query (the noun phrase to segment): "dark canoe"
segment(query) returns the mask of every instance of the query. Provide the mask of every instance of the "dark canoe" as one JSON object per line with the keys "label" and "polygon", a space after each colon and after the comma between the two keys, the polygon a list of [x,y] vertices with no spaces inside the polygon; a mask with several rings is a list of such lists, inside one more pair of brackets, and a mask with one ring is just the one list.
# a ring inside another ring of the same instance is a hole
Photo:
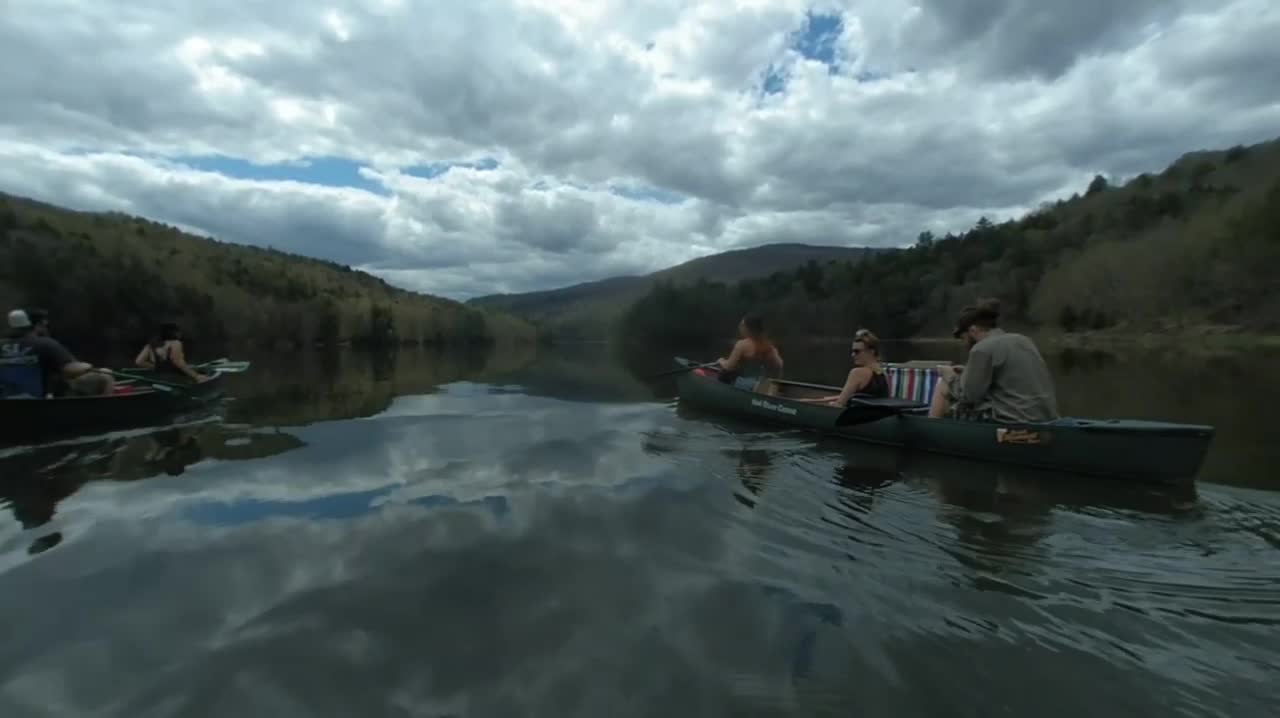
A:
{"label": "dark canoe", "polygon": [[[197,410],[224,393],[225,382],[222,374],[217,373],[209,381],[199,384],[189,383],[189,388],[181,389],[153,388],[141,382],[118,382],[129,387],[128,393],[90,397],[66,397],[47,399],[17,398],[0,399],[0,445],[10,446],[167,423],[184,414]],[[165,382],[182,383],[166,376]]]}
{"label": "dark canoe", "polygon": [[[679,375],[678,388],[680,401],[699,408],[807,429],[869,443],[974,459],[1103,477],[1168,482],[1194,480],[1206,456],[1214,434],[1213,426],[1130,420],[1089,420],[1065,418],[1045,423],[1015,424],[928,418],[925,406],[901,399],[868,400],[848,408],[808,404],[794,399],[838,394],[839,387],[780,380],[776,397],[751,392],[720,381],[715,372],[703,370]],[[696,366],[696,362],[677,358],[681,366]]]}

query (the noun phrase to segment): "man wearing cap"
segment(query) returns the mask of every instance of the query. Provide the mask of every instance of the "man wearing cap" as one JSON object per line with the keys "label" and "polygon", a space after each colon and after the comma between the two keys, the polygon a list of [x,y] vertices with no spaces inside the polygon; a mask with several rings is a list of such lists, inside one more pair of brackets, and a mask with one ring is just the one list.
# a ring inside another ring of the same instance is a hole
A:
{"label": "man wearing cap", "polygon": [[110,374],[78,360],[58,341],[49,336],[47,314],[42,311],[17,309],[8,313],[9,334],[0,344],[0,396],[13,397],[47,397],[64,394],[60,390],[64,385],[67,393],[74,396],[89,396],[109,394],[113,391],[114,382]]}
{"label": "man wearing cap", "polygon": [[1024,335],[1007,332],[998,328],[999,304],[997,300],[984,300],[961,310],[954,333],[970,349],[965,367],[939,366],[941,379],[935,392],[929,414],[933,418],[949,417],[1010,423],[1024,423],[1050,421],[1059,418],[1054,383],[1046,364],[1032,341]]}

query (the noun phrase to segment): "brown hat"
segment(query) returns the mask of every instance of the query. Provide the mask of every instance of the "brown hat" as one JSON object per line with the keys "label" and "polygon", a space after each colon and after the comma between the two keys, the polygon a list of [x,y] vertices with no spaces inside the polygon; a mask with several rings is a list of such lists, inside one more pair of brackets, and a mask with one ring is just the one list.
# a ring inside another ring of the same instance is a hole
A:
{"label": "brown hat", "polygon": [[960,312],[952,335],[958,338],[972,326],[977,325],[989,328],[997,326],[1000,313],[999,301],[995,299],[984,299],[965,307]]}

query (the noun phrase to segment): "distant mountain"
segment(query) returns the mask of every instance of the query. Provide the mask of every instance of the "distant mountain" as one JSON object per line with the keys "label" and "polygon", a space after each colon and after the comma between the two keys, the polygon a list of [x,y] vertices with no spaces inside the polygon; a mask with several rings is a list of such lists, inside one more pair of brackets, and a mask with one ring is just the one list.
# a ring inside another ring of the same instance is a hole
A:
{"label": "distant mountain", "polygon": [[554,289],[527,293],[490,295],[471,299],[468,304],[515,315],[535,322],[558,338],[604,338],[613,324],[636,301],[646,295],[658,282],[669,282],[677,286],[693,285],[700,281],[732,283],[792,270],[813,261],[823,266],[830,261],[857,263],[873,253],[885,250],[785,243],[780,243],[710,255],[643,276],[621,276]]}
{"label": "distant mountain", "polygon": [[778,338],[847,336],[856,327],[868,327],[884,338],[947,337],[961,308],[982,296],[1000,299],[1004,326],[1044,332],[1182,336],[1190,348],[1207,335],[1229,332],[1273,336],[1280,331],[1280,294],[1276,277],[1280,272],[1280,138],[1254,145],[1187,153],[1162,171],[1141,174],[1122,182],[1096,175],[1081,193],[1045,205],[1021,217],[998,223],[983,218],[963,234],[938,237],[922,231],[913,247],[879,254],[855,265],[804,265],[778,275],[726,285],[658,286],[632,305],[622,320],[629,338],[647,346],[718,339],[747,308],[759,309]]}

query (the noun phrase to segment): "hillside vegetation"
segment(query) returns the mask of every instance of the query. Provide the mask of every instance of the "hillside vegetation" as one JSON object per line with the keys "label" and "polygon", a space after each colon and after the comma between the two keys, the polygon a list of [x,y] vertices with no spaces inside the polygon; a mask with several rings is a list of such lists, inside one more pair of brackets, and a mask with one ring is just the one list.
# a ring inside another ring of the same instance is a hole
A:
{"label": "hillside vegetation", "polygon": [[338,264],[262,248],[227,243],[187,234],[171,226],[118,213],[81,213],[0,193],[0,307],[35,306],[50,310],[55,333],[74,346],[132,344],[144,340],[160,320],[175,319],[203,346],[352,344],[375,345],[438,345],[534,340],[536,330],[526,321],[441,298],[396,289],[377,277]]}
{"label": "hillside vegetation", "polygon": [[700,281],[731,282],[764,276],[780,270],[788,270],[810,262],[844,261],[855,263],[878,250],[798,244],[775,244],[753,248],[726,252],[697,259],[647,275],[616,277],[547,291],[479,297],[468,302],[473,305],[511,313],[528,319],[561,339],[604,339],[629,307],[662,282],[676,287],[692,285]]}
{"label": "hillside vegetation", "polygon": [[1051,203],[1019,219],[997,224],[984,219],[964,234],[935,237],[925,231],[910,249],[877,254],[862,262],[810,262],[794,270],[734,283],[702,281],[688,287],[662,281],[631,307],[624,317],[628,335],[647,341],[721,338],[732,332],[737,319],[747,310],[761,311],[777,335],[848,337],[856,327],[869,327],[884,337],[945,336],[959,308],[984,295],[1001,298],[1007,324],[1057,332],[1192,332],[1210,329],[1261,332],[1280,330],[1280,198],[1280,140],[1253,146],[1187,154],[1159,174],[1143,174],[1118,187],[1098,175],[1083,194]]}

